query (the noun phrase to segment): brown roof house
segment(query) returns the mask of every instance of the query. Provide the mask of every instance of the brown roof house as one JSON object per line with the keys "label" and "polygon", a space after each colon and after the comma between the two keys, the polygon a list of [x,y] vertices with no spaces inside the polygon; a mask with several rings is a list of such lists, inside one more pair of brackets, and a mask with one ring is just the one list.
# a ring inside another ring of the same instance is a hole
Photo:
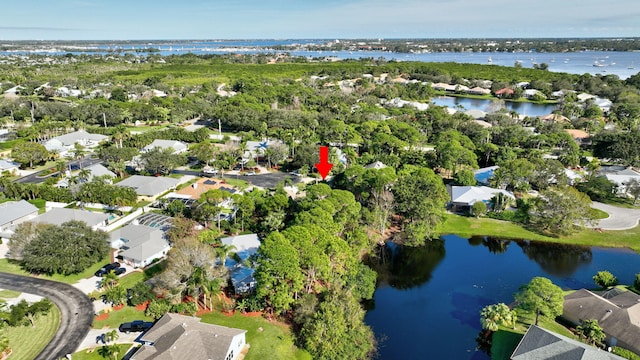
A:
{"label": "brown roof house", "polygon": [[578,290],[566,296],[564,302],[563,318],[576,325],[587,319],[596,319],[607,336],[606,343],[611,346],[619,346],[640,354],[640,296],[632,292],[614,288],[607,291],[592,292],[585,289]]}
{"label": "brown roof house", "polygon": [[143,334],[140,338],[144,345],[134,352],[129,360],[145,360],[149,359],[166,360],[181,360],[185,359],[204,360],[236,360],[246,345],[245,335],[246,330],[232,328],[200,322],[201,318],[169,313],[158,320],[149,331]]}
{"label": "brown roof house", "polygon": [[542,359],[583,360],[622,360],[623,358],[605,351],[580,342],[542,328],[532,324],[529,328],[511,356],[510,360],[538,360]]}

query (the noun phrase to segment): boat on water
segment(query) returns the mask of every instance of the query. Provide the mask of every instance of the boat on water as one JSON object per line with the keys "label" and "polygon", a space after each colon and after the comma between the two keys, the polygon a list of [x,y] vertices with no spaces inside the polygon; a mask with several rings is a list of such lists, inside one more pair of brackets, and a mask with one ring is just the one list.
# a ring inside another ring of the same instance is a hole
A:
{"label": "boat on water", "polygon": [[597,59],[593,64],[594,67],[604,67],[605,65],[600,62]]}
{"label": "boat on water", "polygon": [[493,62],[491,57],[489,57],[487,61],[490,65],[492,62]]}

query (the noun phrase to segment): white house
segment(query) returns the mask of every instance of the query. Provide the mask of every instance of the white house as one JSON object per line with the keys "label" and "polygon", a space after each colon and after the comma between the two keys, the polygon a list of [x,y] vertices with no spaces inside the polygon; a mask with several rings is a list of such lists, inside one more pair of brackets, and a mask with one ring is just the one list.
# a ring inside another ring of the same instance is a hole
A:
{"label": "white house", "polygon": [[36,223],[46,223],[60,226],[59,225],[72,220],[82,221],[94,230],[104,230],[109,220],[109,215],[102,212],[95,212],[84,210],[64,208],[54,208],[34,218],[32,221]]}
{"label": "white house", "polygon": [[239,358],[242,351],[246,345],[246,330],[231,328],[213,324],[202,323],[200,318],[191,316],[168,313],[162,317],[145,333],[138,339],[144,344],[131,355],[130,360],[173,359],[190,359],[235,360]]}
{"label": "white house", "polygon": [[116,186],[129,187],[134,189],[139,197],[143,197],[149,200],[153,200],[160,195],[176,187],[181,180],[167,177],[157,177],[149,176],[133,175],[115,184]]}
{"label": "white house", "polygon": [[[88,182],[92,181],[95,177],[107,177],[107,183],[111,184],[113,179],[116,178],[116,174],[111,171],[99,163],[84,168],[89,171],[89,175],[87,180]],[[54,185],[58,187],[63,187],[65,188],[69,186],[69,180],[71,179],[67,176],[59,181]]]}
{"label": "white house", "polygon": [[152,143],[148,145],[143,148],[142,152],[147,152],[155,148],[167,149],[168,148],[173,150],[173,154],[180,154],[186,152],[188,149],[188,145],[182,142],[174,140],[170,140],[156,139]]}
{"label": "white house", "polygon": [[476,202],[483,202],[488,203],[496,194],[501,193],[510,198],[515,199],[514,195],[510,192],[502,189],[498,189],[485,186],[451,186],[451,206],[459,210],[467,210]]}
{"label": "white house", "polygon": [[134,267],[144,267],[152,263],[154,259],[159,259],[164,257],[171,248],[164,231],[144,225],[129,224],[110,233],[110,244],[112,248],[119,249],[119,256],[122,256],[124,262]]}
{"label": "white house", "polygon": [[0,204],[0,236],[4,239],[10,238],[13,233],[13,228],[23,222],[33,220],[38,214],[38,208],[25,200],[21,200],[19,201],[9,201]]}
{"label": "white house", "polygon": [[18,171],[20,165],[21,164],[10,161],[4,159],[0,159],[0,172],[6,172],[13,173]]}
{"label": "white house", "polygon": [[53,152],[57,152],[61,157],[69,156],[74,149],[76,142],[87,149],[92,149],[98,146],[103,141],[107,140],[109,137],[105,135],[88,133],[84,130],[80,130],[78,131],[55,137],[46,141],[44,145],[47,150]]}

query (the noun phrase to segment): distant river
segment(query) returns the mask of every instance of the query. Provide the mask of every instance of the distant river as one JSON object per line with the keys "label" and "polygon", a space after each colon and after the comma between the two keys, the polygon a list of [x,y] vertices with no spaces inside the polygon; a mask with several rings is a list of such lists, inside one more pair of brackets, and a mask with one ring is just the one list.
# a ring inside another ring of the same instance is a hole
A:
{"label": "distant river", "polygon": [[[550,71],[578,74],[613,74],[623,79],[640,72],[640,52],[597,52],[593,51],[558,53],[539,53],[529,52],[507,53],[474,53],[470,52],[460,53],[451,52],[433,53],[397,53],[381,51],[320,51],[290,50],[289,54],[308,57],[334,57],[340,59],[379,58],[400,61],[449,62],[481,64],[492,64],[504,66],[513,66],[517,60],[524,68],[532,68],[534,64],[547,63]],[[129,50],[138,50],[133,55],[146,55],[148,49],[159,49],[161,55],[166,55],[190,53],[200,54],[251,53],[261,52],[266,53],[281,52],[268,48],[272,46],[316,43],[323,44],[330,40],[287,39],[277,40],[260,40],[181,41],[157,43],[151,41],[147,43],[128,43],[122,42],[91,44],[87,42],[81,43],[74,48],[73,54],[91,53],[84,50],[91,50],[98,54],[106,54],[110,51]],[[68,52],[55,48],[55,43],[47,49],[28,51],[21,50],[10,52],[0,50],[0,55],[36,53],[40,54],[61,55]],[[256,49],[257,45],[267,49]]]}
{"label": "distant river", "polygon": [[365,320],[381,341],[379,351],[381,359],[429,359],[484,360],[490,358],[477,350],[475,339],[480,330],[479,313],[484,306],[498,302],[513,303],[513,292],[536,276],[546,276],[563,289],[594,288],[592,277],[598,271],[609,270],[624,284],[633,284],[634,274],[640,272],[640,255],[630,250],[577,246],[527,241],[513,241],[502,239],[482,237],[467,239],[452,235],[447,235],[420,248],[405,248],[391,245],[387,248],[385,265],[378,265],[379,282],[371,308],[367,313]]}

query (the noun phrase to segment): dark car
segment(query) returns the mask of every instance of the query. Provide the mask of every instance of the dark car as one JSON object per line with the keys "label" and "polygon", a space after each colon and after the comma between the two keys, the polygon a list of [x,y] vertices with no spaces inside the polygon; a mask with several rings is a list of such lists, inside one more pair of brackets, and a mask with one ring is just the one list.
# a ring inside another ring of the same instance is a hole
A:
{"label": "dark car", "polygon": [[113,270],[116,276],[117,275],[121,275],[125,273],[126,272],[126,268],[122,267],[120,267],[118,268],[114,270]]}
{"label": "dark car", "polygon": [[141,332],[145,331],[149,329],[153,326],[153,322],[146,322],[141,320],[131,321],[133,322],[122,323],[119,327],[119,331],[122,332],[126,333],[133,332]]}
{"label": "dark car", "polygon": [[96,271],[95,276],[100,277],[101,277],[108,273],[112,270],[115,270],[120,268],[120,263],[118,262],[113,262],[115,263],[108,264],[103,266],[103,267]]}

